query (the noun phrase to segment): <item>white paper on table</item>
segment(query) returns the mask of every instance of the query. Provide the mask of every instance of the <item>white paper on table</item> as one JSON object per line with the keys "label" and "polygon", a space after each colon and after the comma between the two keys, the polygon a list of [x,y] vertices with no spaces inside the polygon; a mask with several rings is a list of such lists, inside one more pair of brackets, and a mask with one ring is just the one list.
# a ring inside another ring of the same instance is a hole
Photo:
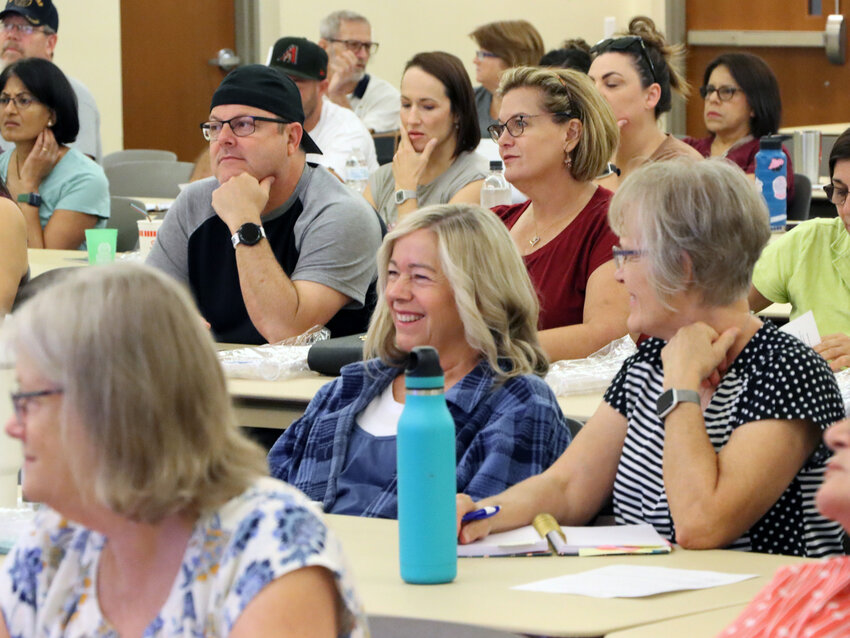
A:
{"label": "white paper on table", "polygon": [[820,344],[821,340],[813,313],[811,310],[782,326],[781,330],[796,337],[811,347]]}
{"label": "white paper on table", "polygon": [[624,565],[612,565],[606,567],[539,581],[513,587],[514,590],[575,594],[599,598],[632,597],[640,597],[681,590],[702,589],[730,584],[757,577],[757,574],[739,574],[657,567],[647,567]]}

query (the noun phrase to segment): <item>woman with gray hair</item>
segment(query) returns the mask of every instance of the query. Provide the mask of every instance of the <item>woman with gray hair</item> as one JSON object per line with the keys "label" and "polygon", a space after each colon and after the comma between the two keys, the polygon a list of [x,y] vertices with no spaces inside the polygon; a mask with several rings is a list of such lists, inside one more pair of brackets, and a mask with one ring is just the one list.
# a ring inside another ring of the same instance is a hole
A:
{"label": "woman with gray hair", "polygon": [[649,164],[626,179],[613,199],[609,217],[621,243],[614,250],[618,278],[630,295],[629,331],[651,335],[625,363],[605,394],[604,401],[570,447],[548,471],[480,503],[458,496],[458,516],[480,505],[502,505],[496,517],[459,528],[460,540],[467,543],[494,531],[525,525],[540,511],[550,512],[564,525],[581,525],[591,520],[611,496],[618,524],[649,523],[668,539],[687,548],[729,548],[760,552],[815,556],[842,552],[842,529],[817,513],[813,496],[822,481],[828,452],[821,441],[822,430],[844,415],[841,397],[829,366],[804,343],[749,314],[747,296],[753,266],[770,234],[765,204],[741,170],[723,161],[681,159]]}
{"label": "woman with gray hair", "polygon": [[14,411],[5,431],[24,445],[23,494],[28,500],[42,503],[31,531],[23,535],[0,571],[0,636],[78,635],[350,636],[364,621],[337,542],[301,493],[267,476],[262,450],[239,433],[222,372],[209,336],[187,292],[166,276],[143,266],[125,264],[77,270],[30,300],[14,314],[12,339],[19,389],[11,394]]}
{"label": "woman with gray hair", "polygon": [[369,327],[364,350],[370,359],[344,367],[339,378],[322,387],[302,416],[285,431],[268,454],[272,475],[286,481],[323,503],[326,512],[393,518],[397,515],[395,434],[405,398],[403,368],[408,353],[416,346],[436,347],[445,376],[446,399],[456,427],[457,488],[483,499],[547,468],[569,443],[570,435],[554,395],[542,378],[549,364],[536,338],[537,300],[528,275],[506,229],[494,215],[474,205],[450,204],[423,208],[403,219],[385,238],[378,255],[379,299]]}

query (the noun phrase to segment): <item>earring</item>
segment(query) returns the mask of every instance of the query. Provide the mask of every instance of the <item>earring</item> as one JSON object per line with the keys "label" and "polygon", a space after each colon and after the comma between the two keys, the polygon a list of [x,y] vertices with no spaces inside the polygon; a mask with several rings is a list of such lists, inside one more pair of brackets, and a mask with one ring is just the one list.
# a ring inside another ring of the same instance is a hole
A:
{"label": "earring", "polygon": [[568,155],[564,154],[566,155],[564,162],[565,166],[569,169],[572,165],[572,157]]}

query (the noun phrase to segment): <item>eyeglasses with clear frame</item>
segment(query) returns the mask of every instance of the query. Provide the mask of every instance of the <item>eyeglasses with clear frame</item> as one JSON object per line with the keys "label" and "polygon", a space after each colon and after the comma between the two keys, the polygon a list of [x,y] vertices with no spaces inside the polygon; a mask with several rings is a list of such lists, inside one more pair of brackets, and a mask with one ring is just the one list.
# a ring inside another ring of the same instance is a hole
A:
{"label": "eyeglasses with clear frame", "polygon": [[577,117],[573,113],[565,111],[560,112],[535,114],[534,115],[522,114],[518,114],[511,117],[503,124],[496,122],[486,128],[494,142],[498,142],[504,130],[507,130],[511,137],[520,137],[524,132],[529,123],[527,120],[544,115],[560,116],[569,118],[573,118]]}
{"label": "eyeglasses with clear frame", "polygon": [[642,250],[636,249],[625,249],[619,246],[612,246],[612,254],[614,263],[617,270],[621,269],[625,263],[638,259],[646,253]]}
{"label": "eyeglasses with clear frame", "polygon": [[379,42],[372,42],[353,40],[330,39],[329,42],[342,44],[350,51],[355,54],[362,50],[366,50],[370,55],[374,55],[377,51],[379,47]]}
{"label": "eyeglasses with clear frame", "polygon": [[34,400],[40,398],[64,393],[63,388],[50,388],[46,389],[23,392],[11,392],[10,397],[18,423],[23,423],[26,419],[28,415],[30,403]]}
{"label": "eyeglasses with clear frame", "polygon": [[35,97],[28,93],[19,93],[18,95],[12,96],[5,94],[0,94],[0,108],[5,108],[10,102],[14,103],[17,109],[21,110],[25,110],[34,103],[39,102]]}
{"label": "eyeglasses with clear frame", "polygon": [[831,203],[838,207],[844,206],[848,195],[848,189],[838,187],[834,184],[828,184],[823,186],[823,189]]}
{"label": "eyeglasses with clear frame", "polygon": [[742,91],[742,88],[727,85],[723,85],[716,87],[710,84],[699,88],[699,94],[703,99],[707,99],[712,93],[716,92],[719,100],[723,102],[731,100],[737,92]]}
{"label": "eyeglasses with clear frame", "polygon": [[28,24],[23,24],[7,22],[1,22],[0,27],[6,34],[11,34],[16,32],[21,35],[30,35],[35,32],[44,32],[44,27],[39,27]]}
{"label": "eyeglasses with clear frame", "polygon": [[214,120],[202,123],[200,125],[204,139],[208,141],[213,141],[217,140],[225,125],[229,125],[234,135],[238,137],[243,137],[248,136],[254,133],[256,129],[255,121],[271,122],[282,124],[288,124],[288,121],[277,118],[271,118],[259,116],[242,115],[226,120]]}
{"label": "eyeglasses with clear frame", "polygon": [[500,58],[500,56],[494,53],[484,50],[476,50],[475,56],[479,61],[483,61],[484,59],[493,58]]}

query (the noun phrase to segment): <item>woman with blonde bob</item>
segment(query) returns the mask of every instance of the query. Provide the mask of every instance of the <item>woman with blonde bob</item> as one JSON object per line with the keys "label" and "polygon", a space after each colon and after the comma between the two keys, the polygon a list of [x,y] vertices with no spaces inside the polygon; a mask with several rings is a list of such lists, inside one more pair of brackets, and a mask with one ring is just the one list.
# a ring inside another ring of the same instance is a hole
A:
{"label": "woman with blonde bob", "polygon": [[614,197],[609,217],[621,243],[614,251],[617,278],[630,295],[629,331],[651,335],[625,363],[605,394],[604,401],[560,459],[549,470],[479,504],[464,496],[458,496],[458,516],[480,505],[502,505],[496,517],[459,527],[460,540],[467,543],[491,532],[526,525],[541,511],[550,512],[564,525],[586,525],[612,496],[617,524],[649,523],[671,541],[692,549],[722,548],[817,557],[842,551],[842,528],[816,512],[815,493],[823,478],[828,452],[821,440],[822,431],[844,415],[841,396],[827,363],[805,344],[748,313],[747,294],[754,265],[770,234],[765,204],[742,171],[724,160],[676,160],[648,164],[626,179]]}
{"label": "woman with blonde bob", "polygon": [[541,310],[538,326],[542,345],[551,360],[583,358],[626,333],[627,298],[621,287],[615,284],[611,250],[617,241],[605,218],[612,193],[592,182],[603,171],[617,143],[618,133],[611,109],[584,74],[573,70],[521,67],[505,71],[499,89],[502,98],[499,123],[489,126],[490,137],[498,143],[508,181],[531,198],[524,203],[493,208],[508,228],[523,258],[540,299]]}
{"label": "woman with blonde bob", "polygon": [[78,270],[37,295],[13,315],[12,349],[15,353],[19,389],[11,394],[15,413],[6,425],[6,433],[22,442],[24,454],[23,493],[27,499],[42,503],[31,532],[24,535],[4,562],[0,582],[0,636],[95,635],[346,636],[361,623],[360,609],[344,566],[340,548],[301,493],[267,476],[262,450],[238,432],[225,381],[209,336],[188,294],[167,276],[142,266],[127,264]]}
{"label": "woman with blonde bob", "polygon": [[548,467],[571,440],[554,394],[542,379],[549,364],[536,338],[537,300],[523,264],[503,225],[489,212],[476,206],[456,204],[425,207],[403,219],[385,238],[378,254],[379,300],[365,340],[365,361],[344,366],[338,379],[322,387],[303,415],[286,430],[268,454],[272,474],[304,491],[312,499],[322,501],[326,512],[394,518],[397,514],[395,434],[405,398],[403,368],[409,352],[418,345],[436,347],[444,371],[447,403],[456,425],[457,482],[460,490],[487,497]]}

